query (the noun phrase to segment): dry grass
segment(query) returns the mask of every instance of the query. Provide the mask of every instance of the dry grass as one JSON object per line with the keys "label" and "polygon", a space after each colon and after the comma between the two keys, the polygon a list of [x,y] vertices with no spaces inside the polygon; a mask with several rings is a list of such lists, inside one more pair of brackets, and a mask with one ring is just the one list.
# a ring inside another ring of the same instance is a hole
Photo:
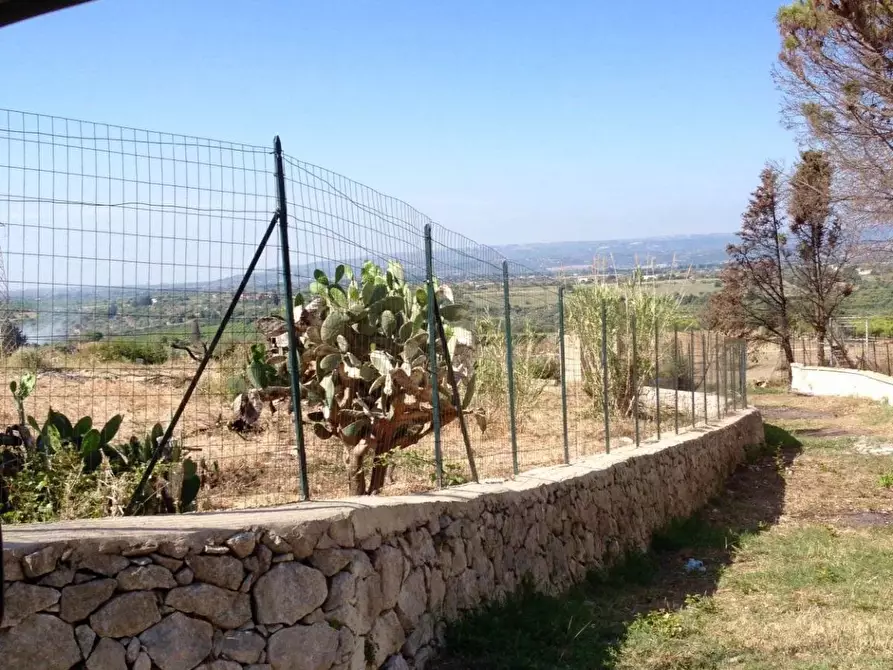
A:
{"label": "dry grass", "polygon": [[[879,404],[848,399],[806,398],[785,393],[765,393],[752,397],[774,428],[770,431],[775,447],[758,455],[730,479],[725,493],[692,519],[675,524],[657,538],[649,555],[633,557],[607,575],[597,575],[559,599],[530,595],[457,625],[450,633],[451,652],[439,664],[440,669],[479,668],[613,668],[619,670],[735,669],[760,670],[880,669],[893,667],[893,623],[888,586],[893,576],[893,492],[883,486],[879,475],[893,471],[893,455],[864,452],[886,447],[885,438],[893,433],[893,412]],[[704,560],[708,569],[705,575],[687,575],[680,567],[690,556]]]}
{"label": "dry grass", "polygon": [[[244,371],[245,351],[237,347],[226,356],[210,364],[183,415],[175,435],[205,463],[209,485],[199,498],[200,509],[242,508],[298,501],[298,470],[292,418],[284,406],[274,413],[266,412],[258,431],[242,434],[228,430],[235,379]],[[88,344],[68,353],[45,348],[24,350],[0,362],[4,374],[0,378],[4,388],[28,369],[38,373],[37,387],[26,403],[26,410],[41,423],[51,407],[75,420],[88,414],[99,424],[120,413],[124,418],[118,437],[143,436],[158,422],[165,424],[171,419],[198,365],[183,354],[163,364],[153,365],[101,361]],[[525,408],[517,438],[519,470],[564,462],[564,452],[560,387],[555,381],[547,381],[534,406]],[[349,493],[340,445],[333,440],[320,441],[308,430],[305,436],[311,496],[318,499],[344,496]],[[469,422],[473,448],[481,478],[502,478],[512,476],[513,461],[507,412],[491,414],[487,430],[482,434],[473,422]],[[568,450],[571,460],[604,450],[604,426],[602,416],[578,383],[571,383],[568,393]],[[430,438],[395,458],[394,475],[382,493],[394,495],[427,490],[433,487],[434,443]],[[443,429],[442,446],[449,484],[470,476],[458,421]],[[632,419],[612,420],[611,437],[615,449],[629,443],[634,432]],[[18,421],[11,397],[0,403],[0,427]],[[643,416],[641,426],[643,440],[654,433],[655,425]],[[664,415],[665,428],[672,420]]]}

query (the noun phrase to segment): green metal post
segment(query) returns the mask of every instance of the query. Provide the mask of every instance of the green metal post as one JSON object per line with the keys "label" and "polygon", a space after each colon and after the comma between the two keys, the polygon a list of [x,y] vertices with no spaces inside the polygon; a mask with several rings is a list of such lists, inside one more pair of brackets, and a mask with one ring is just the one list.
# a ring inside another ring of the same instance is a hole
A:
{"label": "green metal post", "polygon": [[694,331],[691,329],[689,340],[689,378],[691,387],[690,392],[691,408],[692,426],[696,427],[696,399],[695,380],[694,343]]}
{"label": "green metal post", "polygon": [[654,368],[655,390],[655,415],[656,421],[657,439],[661,440],[661,416],[660,393],[660,361],[659,338],[659,323],[655,314],[654,327],[654,339],[655,355]]}
{"label": "green metal post", "polygon": [[519,470],[517,441],[515,397],[515,392],[513,362],[513,346],[511,324],[511,310],[509,286],[509,276],[508,261],[503,261],[502,265],[503,273],[503,290],[504,296],[506,353],[507,376],[509,399],[510,427],[513,464],[513,473],[518,474]]}
{"label": "green metal post", "polygon": [[703,395],[703,405],[705,417],[705,424],[709,423],[708,404],[708,393],[707,386],[708,382],[707,363],[707,336],[703,331],[701,335],[702,355],[702,373]]}
{"label": "green metal post", "polygon": [[280,138],[277,135],[274,139],[274,149],[278,195],[278,203],[280,242],[285,298],[288,351],[288,361],[293,417],[297,446],[301,495],[304,500],[309,500],[310,495],[303,430],[300,377],[300,362],[297,339],[294,326],[294,302],[290,259],[285,181]]}
{"label": "green metal post", "polygon": [[610,429],[609,406],[609,378],[607,358],[607,314],[606,303],[602,302],[601,307],[601,355],[603,394],[603,414],[605,430],[605,447],[606,453],[610,453]]}
{"label": "green metal post", "polygon": [[567,401],[566,353],[565,350],[565,327],[564,304],[564,287],[559,285],[558,292],[559,336],[560,376],[562,408],[563,443],[565,464],[569,464],[568,412]]}
{"label": "green metal post", "polygon": [[732,405],[733,411],[737,411],[737,392],[736,383],[737,385],[736,374],[735,351],[734,340],[729,350],[729,356],[730,374],[731,378],[730,383],[730,387],[732,398]]}
{"label": "green metal post", "polygon": [[723,375],[723,397],[724,413],[728,415],[730,407],[730,401],[728,391],[729,387],[728,354],[728,337],[723,337],[723,362],[724,366]]}
{"label": "green metal post", "polygon": [[718,420],[722,420],[721,387],[721,374],[722,362],[720,352],[719,335],[717,332],[714,336],[715,363],[716,367],[715,375],[716,389],[717,415]]}
{"label": "green metal post", "polygon": [[674,325],[673,354],[674,397],[674,421],[675,433],[679,434],[679,377],[678,336],[678,326]]}
{"label": "green metal post", "polygon": [[437,353],[437,336],[434,305],[436,300],[434,288],[433,255],[432,233],[430,224],[426,224],[424,230],[426,265],[427,311],[428,341],[428,359],[430,374],[430,382],[433,390],[432,397],[432,404],[433,418],[432,423],[434,442],[435,469],[436,483],[439,489],[443,487],[443,468],[441,434],[441,421]]}
{"label": "green metal post", "polygon": [[635,432],[635,444],[638,448],[640,444],[639,403],[638,371],[637,328],[636,316],[633,312],[630,317],[630,322],[632,341],[632,360],[631,369],[634,394],[633,408]]}

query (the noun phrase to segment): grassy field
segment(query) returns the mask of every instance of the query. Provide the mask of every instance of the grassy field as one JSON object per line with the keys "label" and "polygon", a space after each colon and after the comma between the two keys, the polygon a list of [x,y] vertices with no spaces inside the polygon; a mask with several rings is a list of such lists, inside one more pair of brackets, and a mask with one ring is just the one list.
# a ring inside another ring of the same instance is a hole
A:
{"label": "grassy field", "polygon": [[[893,573],[893,481],[893,445],[885,444],[893,427],[893,409],[864,401],[809,398],[765,391],[754,397],[767,422],[768,449],[756,455],[729,480],[726,492],[695,517],[673,525],[657,536],[648,554],[632,557],[607,573],[596,573],[560,599],[528,594],[455,625],[448,633],[448,654],[438,661],[437,670],[482,669],[527,669],[706,670],[710,669],[771,670],[879,669],[893,667],[893,620],[890,616],[889,586]],[[705,561],[706,574],[686,574],[682,565],[689,557]]]}

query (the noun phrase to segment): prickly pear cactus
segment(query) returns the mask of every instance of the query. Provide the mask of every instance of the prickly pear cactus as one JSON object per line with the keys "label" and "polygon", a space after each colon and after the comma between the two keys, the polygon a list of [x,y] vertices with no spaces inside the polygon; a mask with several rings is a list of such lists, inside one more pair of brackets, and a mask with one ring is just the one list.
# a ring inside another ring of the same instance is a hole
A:
{"label": "prickly pear cactus", "polygon": [[[319,439],[338,439],[343,445],[352,494],[374,493],[384,484],[385,466],[379,459],[388,452],[416,444],[433,431],[433,389],[430,382],[427,321],[428,295],[425,286],[406,282],[401,264],[390,262],[385,270],[368,260],[357,278],[349,267],[340,264],[331,278],[318,269],[308,291],[313,296],[306,305],[301,297],[296,300],[295,327],[299,340],[304,421]],[[474,396],[474,339],[472,333],[458,325],[465,313],[447,285],[435,284],[435,295],[439,305],[463,408],[475,417],[483,430],[483,416],[469,408]],[[440,341],[437,348],[440,419],[442,427],[459,417],[447,376],[446,359]],[[237,422],[250,416],[256,424],[263,403],[282,396],[282,387],[257,388],[236,400]],[[366,468],[371,467],[371,478],[366,482]],[[264,375],[250,375],[257,381]]]}

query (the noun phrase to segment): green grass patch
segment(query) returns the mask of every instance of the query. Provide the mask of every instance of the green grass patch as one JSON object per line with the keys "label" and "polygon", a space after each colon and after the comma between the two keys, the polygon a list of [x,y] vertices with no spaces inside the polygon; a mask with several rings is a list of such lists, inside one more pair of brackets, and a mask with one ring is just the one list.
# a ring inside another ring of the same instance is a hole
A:
{"label": "green grass patch", "polygon": [[[658,644],[660,640],[690,639],[698,630],[700,617],[712,609],[712,599],[694,593],[702,587],[703,574],[685,575],[681,565],[681,551],[725,551],[739,539],[736,532],[711,524],[699,515],[672,523],[656,535],[649,551],[632,553],[610,569],[591,572],[583,582],[559,598],[536,593],[526,581],[521,590],[506,601],[486,608],[455,623],[448,631],[447,656],[435,667],[444,669],[477,668],[488,670],[526,669],[531,670],[623,667],[621,650],[632,640],[644,648]],[[676,608],[659,607],[652,609],[638,607],[635,601],[650,602],[671,573],[674,581],[682,580],[682,584],[674,584],[674,593],[663,598],[679,601]],[[704,659],[719,658],[725,651],[701,649],[697,655]],[[685,594],[686,582],[694,592]],[[681,667],[713,667],[708,664]]]}
{"label": "green grass patch", "polygon": [[779,449],[794,449],[802,447],[802,442],[788,430],[774,424],[764,423],[764,434],[766,446],[772,450]]}

